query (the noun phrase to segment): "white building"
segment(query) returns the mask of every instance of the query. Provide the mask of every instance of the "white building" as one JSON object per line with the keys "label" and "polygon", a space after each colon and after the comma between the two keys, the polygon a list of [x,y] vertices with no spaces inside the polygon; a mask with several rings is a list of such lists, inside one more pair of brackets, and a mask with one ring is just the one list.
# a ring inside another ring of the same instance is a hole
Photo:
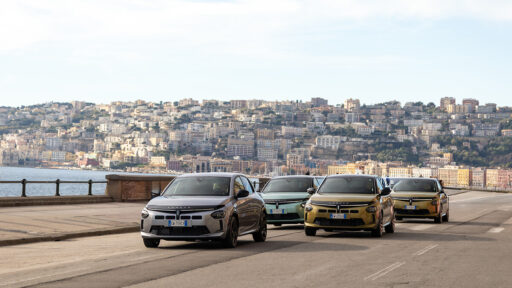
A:
{"label": "white building", "polygon": [[339,146],[341,142],[341,137],[339,136],[325,135],[323,136],[318,136],[316,139],[316,146],[321,148],[334,150],[338,150]]}

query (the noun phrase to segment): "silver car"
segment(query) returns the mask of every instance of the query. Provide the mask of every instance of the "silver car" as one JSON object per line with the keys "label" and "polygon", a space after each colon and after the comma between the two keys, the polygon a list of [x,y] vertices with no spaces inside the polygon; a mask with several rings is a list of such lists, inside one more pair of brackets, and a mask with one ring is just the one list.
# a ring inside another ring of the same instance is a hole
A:
{"label": "silver car", "polygon": [[239,236],[251,234],[256,242],[262,242],[266,240],[267,230],[267,223],[264,202],[260,195],[255,192],[248,178],[241,174],[235,173],[197,173],[178,176],[168,185],[161,195],[151,200],[142,211],[141,233],[145,246],[149,248],[157,248],[161,240],[220,240],[228,247],[236,247]]}

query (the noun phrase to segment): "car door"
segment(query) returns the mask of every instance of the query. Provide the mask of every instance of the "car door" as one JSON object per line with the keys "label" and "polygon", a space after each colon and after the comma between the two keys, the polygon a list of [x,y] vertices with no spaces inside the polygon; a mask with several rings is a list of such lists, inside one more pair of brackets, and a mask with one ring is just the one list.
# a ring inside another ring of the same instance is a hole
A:
{"label": "car door", "polygon": [[[236,207],[238,214],[239,223],[240,229],[240,233],[247,231],[249,227],[251,214],[250,201],[250,196],[246,197],[236,199]],[[240,190],[246,189],[240,176],[236,176],[234,183],[234,195],[236,196]]]}
{"label": "car door", "polygon": [[449,200],[447,195],[444,191],[444,190],[438,182],[438,188],[440,192],[439,191],[441,205],[442,209],[442,214],[448,213],[447,212],[449,208]]}
{"label": "car door", "polygon": [[257,229],[258,227],[259,220],[261,211],[263,209],[262,204],[260,200],[258,195],[254,193],[254,190],[249,180],[245,177],[241,177],[243,183],[246,190],[249,191],[248,204],[250,208],[249,214],[250,216],[248,219],[249,223],[248,224],[248,229],[251,230]]}

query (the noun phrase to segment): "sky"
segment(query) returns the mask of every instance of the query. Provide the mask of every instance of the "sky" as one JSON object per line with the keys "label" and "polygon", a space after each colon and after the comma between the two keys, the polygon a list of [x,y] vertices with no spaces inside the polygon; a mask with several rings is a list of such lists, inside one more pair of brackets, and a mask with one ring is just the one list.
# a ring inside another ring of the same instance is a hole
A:
{"label": "sky", "polygon": [[306,101],[313,97],[327,98],[330,104],[342,103],[346,98],[357,98],[367,104],[396,100],[401,102],[418,101],[439,103],[440,97],[455,97],[459,103],[465,98],[477,98],[482,103],[492,102],[502,106],[512,106],[512,1],[496,0],[387,0],[257,0],[253,1],[147,0],[91,0],[87,1],[51,0],[0,0],[0,106],[18,106],[50,102],[67,102],[75,100],[99,103],[141,100],[158,102],[176,101],[183,98],[228,100],[235,99],[300,100]]}

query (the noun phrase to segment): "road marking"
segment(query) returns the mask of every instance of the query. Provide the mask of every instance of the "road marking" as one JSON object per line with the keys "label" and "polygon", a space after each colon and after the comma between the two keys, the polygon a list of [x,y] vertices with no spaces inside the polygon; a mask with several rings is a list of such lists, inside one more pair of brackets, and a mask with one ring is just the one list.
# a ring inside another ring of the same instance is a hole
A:
{"label": "road marking", "polygon": [[435,225],[427,224],[423,224],[419,225],[413,226],[408,229],[412,230],[419,231],[428,229],[434,226]]}
{"label": "road marking", "polygon": [[440,245],[436,244],[433,244],[431,245],[430,245],[418,251],[413,254],[415,256],[419,256],[424,254],[430,250],[435,248]]}
{"label": "road marking", "polygon": [[55,276],[59,276],[67,274],[72,274],[78,272],[85,271],[89,268],[78,268],[80,269],[76,269],[65,271],[59,272],[57,273],[44,275],[28,278],[19,279],[14,281],[9,282],[0,284],[0,286],[8,286],[8,285],[20,283],[27,282],[44,278],[54,277]]}
{"label": "road marking", "polygon": [[489,231],[488,229],[488,233],[499,233],[501,232],[506,228],[502,227],[495,227],[491,228]]}
{"label": "road marking", "polygon": [[405,262],[396,262],[391,265],[381,270],[377,271],[377,272],[366,277],[364,280],[375,280],[379,278],[396,269],[405,264]]}
{"label": "road marking", "polygon": [[503,223],[507,225],[512,225],[512,217],[510,218],[506,221]]}
{"label": "road marking", "polygon": [[477,197],[465,199],[455,200],[450,200],[450,203],[455,203],[469,201],[478,200],[488,198],[506,197],[510,197],[510,195],[506,194],[502,195],[498,195],[490,194],[492,195],[488,195],[481,197]]}

